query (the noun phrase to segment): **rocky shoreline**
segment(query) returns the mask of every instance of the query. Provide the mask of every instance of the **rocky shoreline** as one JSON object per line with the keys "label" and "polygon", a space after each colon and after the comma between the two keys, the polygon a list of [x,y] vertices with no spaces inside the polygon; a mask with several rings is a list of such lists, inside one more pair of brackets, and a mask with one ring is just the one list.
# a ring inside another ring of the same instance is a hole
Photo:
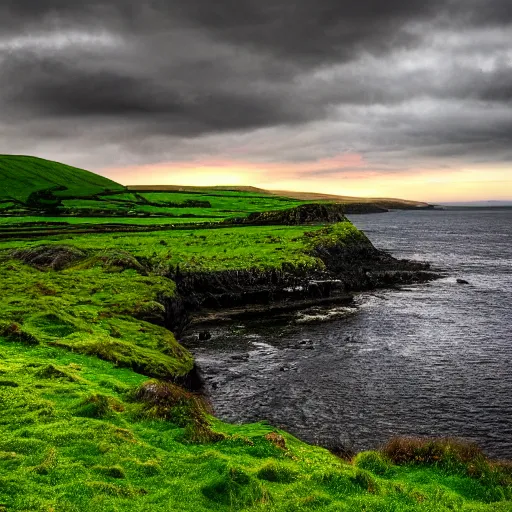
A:
{"label": "rocky shoreline", "polygon": [[323,268],[315,270],[286,267],[267,271],[255,270],[239,270],[212,272],[196,272],[184,273],[177,271],[166,276],[176,282],[177,296],[172,299],[164,299],[165,311],[165,326],[179,337],[205,323],[229,322],[235,319],[256,318],[261,315],[272,316],[317,306],[328,306],[338,304],[351,305],[355,293],[431,281],[443,276],[427,263],[396,259],[387,253],[377,249],[369,241],[353,245],[318,245],[312,251],[323,263]]}

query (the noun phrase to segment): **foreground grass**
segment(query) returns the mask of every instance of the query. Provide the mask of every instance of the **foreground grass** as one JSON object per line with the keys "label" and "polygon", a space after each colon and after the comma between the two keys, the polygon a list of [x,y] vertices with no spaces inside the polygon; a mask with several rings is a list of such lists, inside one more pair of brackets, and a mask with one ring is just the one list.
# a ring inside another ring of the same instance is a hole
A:
{"label": "foreground grass", "polygon": [[0,501],[6,510],[63,511],[164,511],[250,510],[281,511],[319,510],[332,511],[449,511],[510,511],[511,489],[499,481],[506,477],[489,469],[487,478],[471,478],[463,464],[450,467],[413,465],[397,466],[375,453],[359,455],[352,463],[340,460],[323,449],[305,444],[264,424],[235,426],[208,419],[216,435],[215,442],[197,442],[189,436],[182,403],[168,420],[147,413],[136,392],[147,378],[128,369],[121,369],[95,358],[45,346],[23,347],[11,340],[0,339],[0,429]]}

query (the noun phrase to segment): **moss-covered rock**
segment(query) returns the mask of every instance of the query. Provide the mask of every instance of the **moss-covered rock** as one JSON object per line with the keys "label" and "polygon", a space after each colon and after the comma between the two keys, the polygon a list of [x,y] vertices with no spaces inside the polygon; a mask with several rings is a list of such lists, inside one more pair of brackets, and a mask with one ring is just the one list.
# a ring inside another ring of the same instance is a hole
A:
{"label": "moss-covered rock", "polygon": [[303,204],[293,208],[282,210],[273,211],[255,212],[250,214],[244,218],[231,219],[225,222],[231,223],[255,225],[297,225],[345,222],[345,216],[344,205],[333,203],[322,204],[318,203],[311,204]]}
{"label": "moss-covered rock", "polygon": [[81,259],[86,258],[86,252],[70,245],[38,245],[38,246],[11,251],[11,256],[39,269],[44,270],[52,269],[53,270],[61,270]]}

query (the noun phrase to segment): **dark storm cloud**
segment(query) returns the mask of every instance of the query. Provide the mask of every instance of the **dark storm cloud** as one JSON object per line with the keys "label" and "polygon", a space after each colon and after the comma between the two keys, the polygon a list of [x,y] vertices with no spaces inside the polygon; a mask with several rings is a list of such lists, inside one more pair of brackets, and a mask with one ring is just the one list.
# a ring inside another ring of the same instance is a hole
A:
{"label": "dark storm cloud", "polygon": [[87,3],[65,0],[9,0],[0,6],[0,136],[3,152],[15,151],[30,153],[35,146],[45,156],[51,156],[64,145],[83,165],[155,161],[241,151],[244,157],[257,159],[314,160],[345,150],[362,153],[374,163],[381,158],[404,161],[441,156],[478,159],[493,156],[502,161],[510,158],[511,130],[507,120],[512,114],[512,57],[510,39],[512,12],[508,0],[434,0],[341,2],[337,0],[242,0],[235,2],[202,0],[174,1],[154,0],[147,2],[93,0]]}
{"label": "dark storm cloud", "polygon": [[230,42],[264,50],[272,54],[277,54],[284,58],[299,60],[305,64],[316,65],[320,62],[348,60],[362,50],[384,53],[394,47],[411,43],[415,38],[403,28],[405,23],[411,19],[418,21],[435,14],[442,0],[423,1],[419,0],[384,2],[377,0],[367,0],[355,2],[341,2],[337,0],[324,0],[315,3],[309,0],[261,2],[257,0],[242,2],[243,9],[218,9],[218,3],[206,0],[197,2],[183,2],[179,11],[188,19],[214,32],[217,36]]}
{"label": "dark storm cloud", "polygon": [[263,125],[286,123],[297,123],[307,121],[306,110],[292,109],[281,98],[270,94],[260,98],[242,90],[229,92],[221,89],[209,90],[206,86],[199,95],[187,96],[186,87],[174,86],[153,80],[149,77],[134,77],[126,74],[103,71],[87,72],[71,65],[65,66],[58,62],[46,62],[44,68],[25,83],[23,88],[11,91],[10,104],[17,111],[36,111],[40,114],[62,117],[95,117],[114,118],[118,116],[136,119],[150,118],[153,125],[153,130],[183,135],[190,135],[213,131],[249,129]]}

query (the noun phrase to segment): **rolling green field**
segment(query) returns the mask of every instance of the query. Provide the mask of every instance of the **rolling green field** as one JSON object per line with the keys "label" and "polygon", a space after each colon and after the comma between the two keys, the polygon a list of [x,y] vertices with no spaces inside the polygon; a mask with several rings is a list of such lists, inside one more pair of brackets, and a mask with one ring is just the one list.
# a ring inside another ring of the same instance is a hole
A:
{"label": "rolling green field", "polygon": [[[96,211],[108,210],[112,213],[133,215],[142,214],[149,214],[168,217],[179,217],[184,215],[215,219],[219,221],[229,217],[244,216],[250,213],[271,210],[280,210],[289,208],[305,203],[301,201],[271,196],[257,196],[242,192],[220,192],[209,194],[192,194],[184,192],[154,192],[136,194],[102,195],[95,199],[84,200],[79,198],[63,201],[63,205],[66,209],[73,210],[77,212],[84,211],[90,216]],[[194,206],[194,202],[206,204]]]}
{"label": "rolling green field", "polygon": [[[324,262],[313,254],[314,247],[368,245],[370,241],[348,221],[328,225],[218,226],[224,218],[246,216],[253,212],[290,209],[304,202],[257,193],[253,190],[180,192],[124,191],[103,194],[101,177],[91,178],[92,196],[64,199],[56,214],[36,212],[19,205],[37,186],[47,186],[59,169],[33,166],[30,159],[24,161],[29,182],[0,188],[16,197],[0,219],[0,511],[89,512],[318,511],[377,512],[512,511],[512,464],[489,461],[477,447],[455,440],[398,439],[379,450],[341,458],[320,447],[309,445],[267,424],[229,425],[214,418],[204,397],[194,391],[194,359],[167,327],[180,298],[172,277],[179,271],[216,273],[228,270],[301,271],[322,270]],[[66,232],[93,225],[106,228],[104,233]],[[118,232],[120,226],[147,230],[143,232]],[[206,221],[210,227],[179,224]],[[82,171],[71,171],[77,180]],[[186,212],[197,217],[178,217]]]}
{"label": "rolling green field", "polygon": [[[126,251],[137,258],[141,258],[160,266],[173,267],[179,265],[182,270],[213,271],[255,269],[262,270],[279,269],[284,265],[289,265],[307,268],[321,268],[321,260],[308,254],[310,237],[304,237],[304,232],[312,232],[320,230],[321,226],[249,226],[233,228],[159,231],[146,233],[90,234],[53,237],[51,241],[6,241],[0,244],[0,249],[13,249],[21,247],[34,247],[50,244],[57,245],[68,244],[91,253],[107,249]],[[363,235],[349,222],[333,226],[331,230],[336,240],[351,240]]]}
{"label": "rolling green field", "polygon": [[55,227],[64,223],[72,225],[105,224],[120,224],[143,225],[151,226],[154,225],[166,225],[190,223],[198,223],[211,222],[210,218],[192,218],[160,217],[156,218],[152,217],[78,217],[16,216],[12,217],[0,217],[0,228],[12,228],[17,227],[22,228],[28,225],[35,225]]}
{"label": "rolling green field", "polygon": [[[28,156],[0,155],[0,215],[48,216],[53,218],[55,215],[88,218],[90,223],[100,222],[95,219],[104,216],[113,216],[121,218],[135,218],[153,216],[168,219],[198,219],[202,221],[219,222],[227,218],[245,216],[252,212],[286,209],[306,202],[262,193],[211,189],[207,189],[200,192],[160,191],[127,191],[125,187],[96,174],[59,163]],[[51,206],[45,206],[44,201],[29,201],[32,193],[51,190],[51,197],[57,198]]]}

